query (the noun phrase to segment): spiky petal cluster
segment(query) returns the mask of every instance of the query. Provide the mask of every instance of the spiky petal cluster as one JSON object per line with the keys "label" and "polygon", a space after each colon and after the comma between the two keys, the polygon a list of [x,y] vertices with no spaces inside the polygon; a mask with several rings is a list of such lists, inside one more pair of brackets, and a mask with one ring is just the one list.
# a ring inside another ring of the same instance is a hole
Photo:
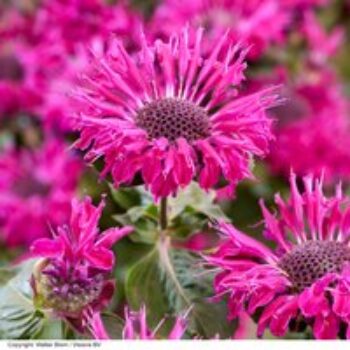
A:
{"label": "spiky petal cluster", "polygon": [[[158,338],[157,333],[165,320],[164,318],[154,330],[150,330],[147,324],[146,316],[146,307],[142,306],[140,310],[136,312],[128,309],[125,310],[125,324],[123,330],[123,339],[134,340],[140,339],[141,340],[153,340]],[[99,313],[92,314],[90,321],[90,329],[94,338],[101,340],[111,339],[110,338],[104,326]],[[166,338],[170,340],[181,339],[186,331],[187,325],[186,315],[181,315],[176,318],[174,325]]]}
{"label": "spiky petal cluster", "polygon": [[322,25],[318,20],[314,12],[310,10],[304,13],[304,17],[303,24],[301,31],[305,38],[310,49],[308,55],[310,60],[314,63],[319,64],[323,64],[328,62],[329,58],[335,55],[341,46],[344,42],[344,30],[339,26],[335,27],[330,33],[327,33]]}
{"label": "spiky petal cluster", "polygon": [[49,49],[49,43],[60,42],[67,51],[68,54],[79,54],[77,50],[81,44],[88,44],[96,38],[106,37],[111,33],[123,38],[130,49],[135,49],[138,45],[140,29],[143,19],[140,13],[130,6],[128,1],[118,1],[118,3],[110,4],[102,0],[42,0],[40,6],[36,6],[30,11],[26,12],[19,9],[14,6],[7,8],[0,15],[0,37],[5,39],[16,40],[19,38],[34,47],[38,44],[46,42]]}
{"label": "spiky petal cluster", "polygon": [[224,222],[220,222],[217,227],[225,239],[216,252],[208,258],[210,264],[220,268],[221,272],[216,276],[215,285],[217,296],[227,295],[230,318],[235,318],[244,309],[250,314],[260,313],[257,335],[262,336],[268,326],[275,336],[284,336],[289,328],[310,325],[316,338],[334,338],[338,336],[350,338],[350,290],[349,286],[350,276],[350,248],[349,244],[350,226],[350,203],[342,194],[338,186],[335,196],[330,198],[325,197],[322,191],[322,180],[316,180],[309,176],[304,178],[304,192],[299,192],[296,185],[296,178],[292,173],[291,180],[291,197],[285,203],[278,194],[275,200],[279,210],[279,216],[273,214],[261,203],[262,210],[265,221],[265,236],[275,241],[277,248],[273,250]]}
{"label": "spiky petal cluster", "polygon": [[73,83],[77,72],[84,63],[87,56],[83,54],[83,50],[79,57],[70,57],[67,52],[62,41],[58,40],[46,41],[41,41],[35,44],[29,44],[17,37],[11,40],[11,44],[5,42],[3,49],[0,45],[0,88],[1,96],[0,117],[8,124],[14,124],[25,117],[40,123],[50,135],[57,135],[59,131],[69,129],[65,112],[69,106],[65,96],[72,88],[67,86]]}
{"label": "spiky petal cluster", "polygon": [[349,114],[349,105],[336,76],[332,71],[324,69],[306,69],[301,79],[292,85],[286,81],[286,89],[287,103],[274,111],[278,121],[275,125],[276,140],[272,144],[269,156],[269,162],[273,171],[288,176],[291,167],[299,175],[305,175],[311,173],[318,176],[324,173],[326,183],[332,183],[342,180],[350,181],[350,141],[348,136],[350,131]]}
{"label": "spiky petal cluster", "polygon": [[[324,171],[326,183],[330,184],[340,180],[350,181],[350,153],[349,126],[345,126],[337,120],[332,120],[326,115],[321,115],[316,119],[307,119],[299,121],[279,130],[276,141],[272,148],[270,161],[273,171],[286,174],[291,166],[297,173],[302,175],[312,171],[316,174],[320,174]],[[302,152],[304,157],[299,157]]]}
{"label": "spiky petal cluster", "polygon": [[152,34],[157,37],[169,37],[173,32],[178,31],[185,25],[190,23],[195,26],[203,26],[206,31],[205,44],[208,51],[210,50],[211,43],[220,39],[227,29],[231,30],[230,34],[237,40],[242,40],[246,41],[253,46],[249,56],[256,58],[274,43],[283,43],[285,39],[285,32],[291,19],[291,13],[285,9],[281,1],[271,0],[250,0],[246,1],[234,0],[197,0],[191,1],[191,4],[183,0],[163,0],[155,12],[150,25]]}
{"label": "spiky petal cluster", "polygon": [[85,197],[80,203],[77,199],[72,201],[72,211],[69,226],[61,226],[55,231],[53,239],[43,238],[35,241],[31,247],[32,255],[44,258],[34,275],[34,290],[39,299],[43,301],[43,306],[54,310],[58,315],[81,322],[83,313],[87,310],[98,310],[104,307],[113,294],[113,283],[105,279],[113,267],[115,258],[111,246],[131,231],[130,227],[108,229],[100,234],[97,226],[104,206],[104,200],[96,207],[92,204],[90,197]]}
{"label": "spiky petal cluster", "polygon": [[90,69],[83,77],[81,86],[77,94],[77,113],[75,123],[81,134],[78,147],[87,150],[86,159],[92,161],[104,156],[105,166],[101,176],[111,173],[115,186],[131,183],[136,175],[141,175],[145,184],[157,198],[175,194],[180,187],[186,187],[195,177],[202,188],[207,189],[216,185],[222,177],[232,186],[242,179],[251,176],[249,166],[252,155],[262,156],[266,153],[271,136],[270,129],[271,121],[265,116],[265,109],[275,104],[278,99],[273,87],[242,98],[235,98],[237,85],[243,80],[245,52],[232,42],[227,33],[215,44],[208,59],[202,58],[202,29],[195,32],[194,45],[190,44],[189,30],[185,29],[181,34],[172,36],[168,43],[157,41],[150,47],[145,41],[139,54],[131,57],[117,40],[113,40],[105,55],[96,57]]}
{"label": "spiky petal cluster", "polygon": [[2,123],[7,122],[12,119],[13,115],[25,112],[23,111],[33,112],[33,111],[41,101],[40,94],[31,86],[30,82],[27,78],[27,71],[21,56],[17,50],[18,45],[11,44],[10,46],[4,40],[0,45],[0,94],[1,98],[0,111],[0,119]]}
{"label": "spiky petal cluster", "polygon": [[328,5],[330,1],[328,0],[283,0],[283,3],[287,6],[289,6],[301,9],[309,9],[312,7],[318,7]]}
{"label": "spiky petal cluster", "polygon": [[[0,119],[3,114],[7,117],[24,112],[39,117],[47,131],[56,136],[58,132],[70,130],[67,118],[69,111],[69,102],[66,97],[75,85],[75,79],[85,62],[86,55],[85,51],[91,47],[104,46],[104,41],[111,33],[121,39],[125,44],[129,52],[135,51],[139,46],[140,28],[142,24],[142,16],[136,12],[129,6],[127,1],[121,1],[116,4],[108,4],[103,0],[45,0],[34,6],[32,10],[27,12],[20,11],[15,5],[0,11],[0,35],[2,39],[0,47],[0,90],[1,94]],[[14,81],[8,77],[14,69],[4,62],[3,51],[10,51],[13,57],[6,62],[17,62],[21,69],[21,75]]]}
{"label": "spiky petal cluster", "polygon": [[47,140],[40,148],[33,150],[20,149],[20,150],[11,149],[3,153],[0,157],[0,230],[2,234],[1,239],[10,246],[27,245],[31,244],[35,239],[49,235],[49,225],[60,225],[68,221],[70,210],[70,201],[76,190],[82,167],[81,160],[72,153],[68,151],[64,143],[54,140]]}

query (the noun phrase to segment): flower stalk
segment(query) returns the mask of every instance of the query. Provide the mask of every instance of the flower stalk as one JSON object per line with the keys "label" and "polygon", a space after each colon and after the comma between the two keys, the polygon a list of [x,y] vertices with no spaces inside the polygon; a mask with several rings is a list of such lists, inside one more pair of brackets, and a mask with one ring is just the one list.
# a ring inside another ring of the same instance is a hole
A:
{"label": "flower stalk", "polygon": [[160,236],[163,241],[166,238],[167,234],[166,232],[168,224],[167,211],[167,197],[163,197],[160,201],[159,217],[160,231]]}

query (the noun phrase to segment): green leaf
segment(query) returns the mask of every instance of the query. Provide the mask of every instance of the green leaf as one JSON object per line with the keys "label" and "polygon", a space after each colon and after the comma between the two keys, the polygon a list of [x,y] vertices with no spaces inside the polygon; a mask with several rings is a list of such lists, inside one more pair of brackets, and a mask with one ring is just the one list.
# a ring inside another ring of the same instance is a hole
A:
{"label": "green leaf", "polygon": [[[172,237],[181,239],[186,238],[193,233],[207,229],[208,218],[220,218],[227,219],[220,206],[214,203],[215,195],[214,191],[205,192],[194,182],[187,188],[180,192],[176,198],[169,198],[168,208],[169,230]],[[113,216],[114,220],[123,225],[132,225],[135,229],[133,234],[128,237],[133,241],[139,243],[156,244],[159,236],[159,217],[158,208],[141,188],[138,188],[141,198],[141,204],[128,209],[126,213]],[[113,194],[117,195],[116,190]]]}
{"label": "green leaf", "polygon": [[121,304],[125,302],[125,290],[124,286],[127,273],[130,267],[138,262],[152,250],[153,246],[149,244],[141,244],[133,242],[128,239],[124,239],[114,246],[113,249],[117,257],[117,263],[113,275],[116,280],[117,286],[116,291],[112,300],[110,304],[110,309],[114,310]]}
{"label": "green leaf", "polygon": [[109,335],[111,339],[122,339],[123,330],[124,326],[124,320],[117,315],[116,314],[108,313],[104,313],[101,315],[103,323],[108,335]]}
{"label": "green leaf", "polygon": [[212,276],[204,273],[203,269],[199,267],[198,258],[185,250],[172,249],[166,241],[157,245],[149,254],[130,269],[126,279],[126,295],[131,308],[138,309],[145,303],[148,313],[148,321],[151,327],[155,327],[166,315],[174,316],[192,307],[189,317],[190,321],[188,332],[193,335],[209,338],[219,335],[222,339],[233,335],[233,325],[228,323],[226,319],[226,309],[223,304],[207,302],[207,297],[212,296]]}
{"label": "green leaf", "polygon": [[154,244],[158,237],[158,208],[152,203],[145,206],[137,206],[130,209],[124,214],[114,215],[113,218],[115,220],[119,223],[124,226],[130,225],[134,227],[134,233],[128,237],[135,242],[139,243]]}
{"label": "green leaf", "polygon": [[128,226],[129,225],[134,227],[134,233],[128,236],[132,241],[139,243],[154,244],[158,237],[158,225],[157,221],[152,218],[146,216],[144,208],[139,207],[135,207],[130,210],[125,214],[118,215],[114,215],[113,218],[115,220],[120,224],[124,226]]}
{"label": "green leaf", "polygon": [[159,256],[157,248],[153,250],[131,268],[127,274],[125,286],[127,299],[131,308],[137,310],[144,304],[146,304],[148,312],[148,317],[152,316],[150,322],[152,327],[155,327],[162,318],[171,311],[163,284],[159,277]]}
{"label": "green leaf", "polygon": [[110,191],[113,199],[121,208],[126,209],[126,210],[131,208],[140,204],[141,200],[141,196],[139,192],[136,189],[132,188],[121,188],[117,190],[115,189],[113,185],[109,183],[108,186],[109,184]]}
{"label": "green leaf", "polygon": [[36,310],[33,304],[32,291],[30,285],[30,279],[36,260],[29,260],[17,267],[17,274],[6,282],[0,289],[0,312],[1,316],[0,321],[0,339],[27,339],[34,338],[41,330],[43,326],[44,318],[42,313]]}
{"label": "green leaf", "polygon": [[59,319],[55,319],[49,320],[46,319],[41,330],[35,337],[37,339],[63,339],[65,338],[64,333],[64,325],[63,321]]}
{"label": "green leaf", "polygon": [[[134,233],[128,237],[135,242],[140,243],[153,244],[156,242],[158,235],[157,228],[158,230],[158,208],[153,202],[148,193],[144,191],[141,187],[130,189],[121,189],[117,191],[110,185],[111,192],[114,199],[117,203],[125,209],[127,209],[126,213],[122,214],[114,215],[113,219],[124,226],[129,225],[134,226]],[[131,195],[131,199],[129,195]]]}
{"label": "green leaf", "polygon": [[158,212],[157,207],[153,204],[151,204],[144,207],[140,206],[134,207],[129,210],[128,210],[127,214],[131,221],[131,222],[135,223],[139,220],[143,218],[146,218],[153,221],[157,222],[158,218]]}
{"label": "green leaf", "polygon": [[[183,191],[175,198],[169,198],[168,212],[169,224],[169,231],[174,238],[185,239],[194,232],[206,230],[208,218],[226,218],[219,205],[213,203],[215,199],[215,193],[211,191],[207,193],[200,189],[199,185],[194,182]],[[132,225],[135,229],[134,233],[128,237],[133,241],[139,243],[154,244],[158,241],[159,235],[159,218],[158,207],[140,190],[139,190],[142,195],[143,204],[130,208],[126,213],[113,216],[116,221],[123,225]]]}
{"label": "green leaf", "polygon": [[7,268],[0,268],[0,287],[6,284],[9,280],[15,276],[17,272],[17,268],[15,267],[9,267]]}
{"label": "green leaf", "polygon": [[215,198],[215,191],[210,191],[206,192],[200,188],[196,182],[192,182],[191,184],[182,191],[174,198],[169,198],[170,220],[172,220],[181,214],[187,208],[192,208],[196,212],[201,213],[210,218],[214,218],[218,219],[227,217],[225,215],[218,204],[214,204]]}
{"label": "green leaf", "polygon": [[182,239],[187,238],[192,234],[200,231],[205,232],[208,230],[207,226],[208,222],[207,218],[200,215],[197,215],[191,211],[184,211],[182,215],[175,218],[172,222],[171,231],[170,235],[174,238]]}

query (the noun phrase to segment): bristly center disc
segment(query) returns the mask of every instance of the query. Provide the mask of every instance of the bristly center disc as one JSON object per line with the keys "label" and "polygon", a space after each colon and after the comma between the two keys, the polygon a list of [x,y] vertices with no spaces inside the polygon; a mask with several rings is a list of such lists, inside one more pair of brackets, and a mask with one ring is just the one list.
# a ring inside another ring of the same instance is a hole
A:
{"label": "bristly center disc", "polygon": [[148,103],[136,114],[136,125],[146,131],[151,139],[155,139],[163,137],[167,139],[171,142],[175,141],[179,138],[184,138],[189,142],[208,137],[210,133],[210,121],[207,112],[201,107],[196,105],[191,102],[175,98],[165,98]]}
{"label": "bristly center disc", "polygon": [[346,263],[350,261],[350,249],[345,243],[330,241],[309,241],[305,243],[297,246],[283,256],[277,265],[288,274],[289,278],[293,285],[293,289],[299,292],[312,285],[316,281],[328,273],[340,273]]}

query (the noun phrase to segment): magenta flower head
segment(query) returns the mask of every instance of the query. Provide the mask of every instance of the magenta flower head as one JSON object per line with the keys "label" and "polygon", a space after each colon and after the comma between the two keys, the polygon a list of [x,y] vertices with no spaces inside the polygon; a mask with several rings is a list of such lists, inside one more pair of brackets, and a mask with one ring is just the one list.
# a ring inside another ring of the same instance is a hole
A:
{"label": "magenta flower head", "polygon": [[0,224],[1,240],[8,246],[30,245],[35,239],[47,236],[51,233],[49,227],[63,224],[69,219],[70,211],[70,202],[76,191],[82,168],[82,161],[73,153],[69,151],[63,142],[55,140],[47,140],[40,148],[31,150],[25,149],[11,149],[0,155]]}
{"label": "magenta flower head", "polygon": [[19,49],[20,45],[15,44],[13,40],[8,42],[3,40],[0,45],[0,94],[1,98],[0,113],[0,119],[3,127],[5,121],[5,125],[13,119],[14,115],[25,112],[23,111],[33,113],[37,107],[41,102],[41,97],[38,91],[32,86],[30,81],[28,78],[28,72]]}
{"label": "magenta flower head", "polygon": [[104,204],[103,200],[96,208],[89,197],[85,197],[80,203],[77,199],[72,201],[72,212],[69,226],[61,226],[53,234],[53,239],[43,238],[35,241],[31,247],[32,255],[44,258],[39,263],[33,277],[33,287],[36,295],[43,308],[51,309],[57,314],[70,320],[75,326],[84,320],[83,314],[88,310],[99,310],[106,306],[113,294],[114,288],[113,282],[106,280],[114,265],[114,255],[111,249],[112,245],[131,231],[130,227],[108,229],[100,234],[97,226]]}
{"label": "magenta flower head", "polygon": [[247,41],[252,47],[249,53],[249,58],[257,58],[273,44],[283,44],[286,39],[286,32],[293,16],[290,9],[286,9],[282,1],[274,0],[250,0],[246,1],[228,0],[217,0],[213,1],[201,0],[193,0],[190,5],[186,0],[162,0],[156,10],[150,24],[150,31],[153,36],[162,38],[166,37],[170,37],[172,32],[179,32],[183,26],[189,23],[195,26],[204,26],[207,35],[204,39],[205,48],[210,52],[211,42],[215,42],[220,39],[227,29],[231,30],[230,35],[237,39]]}
{"label": "magenta flower head", "polygon": [[304,193],[297,189],[295,174],[291,174],[291,196],[287,202],[276,196],[279,215],[274,215],[261,203],[265,224],[265,236],[276,243],[275,251],[255,240],[226,223],[220,222],[217,227],[225,239],[216,252],[207,260],[222,271],[215,278],[215,285],[217,296],[227,295],[230,317],[235,318],[243,310],[258,317],[258,336],[262,336],[268,326],[273,335],[282,336],[290,329],[299,331],[308,326],[312,327],[314,337],[320,339],[332,339],[337,337],[350,338],[350,249],[349,241],[350,233],[350,204],[348,199],[344,197],[339,186],[334,197],[326,198],[322,191],[322,181],[309,176],[304,178]]}
{"label": "magenta flower head", "polygon": [[195,32],[194,45],[190,45],[189,30],[185,28],[180,35],[173,35],[168,43],[157,41],[151,47],[143,40],[141,51],[135,56],[130,56],[119,42],[114,39],[106,54],[95,58],[90,70],[83,77],[81,86],[78,92],[78,114],[75,118],[75,126],[82,133],[78,147],[87,150],[86,159],[91,161],[104,156],[105,166],[101,176],[111,173],[115,186],[132,183],[136,175],[141,175],[144,182],[156,198],[163,197],[176,193],[180,187],[185,187],[195,178],[204,190],[217,185],[222,177],[232,187],[241,179],[251,176],[249,166],[252,156],[262,156],[266,153],[271,136],[270,129],[271,121],[266,117],[265,110],[279,101],[273,87],[242,98],[237,98],[236,86],[244,79],[243,72],[245,65],[243,61],[246,52],[233,43],[226,32],[215,45],[209,57],[205,59],[201,56],[202,29]]}
{"label": "magenta flower head", "polygon": [[271,145],[271,150],[269,156],[269,163],[273,172],[288,176],[291,167],[300,177],[311,173],[317,176],[323,174],[326,185],[337,183],[339,180],[350,181],[350,142],[349,138],[350,126],[348,115],[349,111],[349,104],[335,73],[328,69],[309,69],[303,70],[303,76],[291,85],[286,80],[286,96],[287,102],[280,108],[273,111],[278,120],[275,124],[275,131],[276,139]]}
{"label": "magenta flower head", "polygon": [[44,0],[41,6],[40,6],[34,19],[34,23],[36,27],[36,32],[39,40],[46,40],[49,35],[52,39],[61,41],[69,52],[79,54],[79,47],[81,43],[89,44],[93,40],[97,38],[105,38],[111,33],[115,34],[123,40],[130,50],[134,50],[138,45],[140,29],[142,22],[142,16],[131,7],[128,1],[120,1],[116,4],[108,4],[103,0]]}
{"label": "magenta flower head", "polygon": [[330,33],[327,33],[321,23],[318,21],[314,11],[309,10],[305,12],[303,21],[302,32],[310,48],[309,59],[315,64],[327,64],[328,59],[336,54],[344,43],[345,39],[343,27],[339,26],[335,27]]}
{"label": "magenta flower head", "polygon": [[[127,308],[125,310],[125,324],[123,330],[123,339],[134,340],[154,340],[160,337],[157,334],[159,330],[162,326],[165,320],[164,318],[154,330],[150,330],[147,324],[146,316],[146,307],[142,306],[138,312],[132,311]],[[99,313],[94,313],[90,318],[90,331],[95,339],[104,340],[111,339],[105,329]],[[188,322],[187,317],[188,311],[186,313],[177,317],[174,324],[167,337],[170,340],[176,340],[181,339],[186,331]]]}

